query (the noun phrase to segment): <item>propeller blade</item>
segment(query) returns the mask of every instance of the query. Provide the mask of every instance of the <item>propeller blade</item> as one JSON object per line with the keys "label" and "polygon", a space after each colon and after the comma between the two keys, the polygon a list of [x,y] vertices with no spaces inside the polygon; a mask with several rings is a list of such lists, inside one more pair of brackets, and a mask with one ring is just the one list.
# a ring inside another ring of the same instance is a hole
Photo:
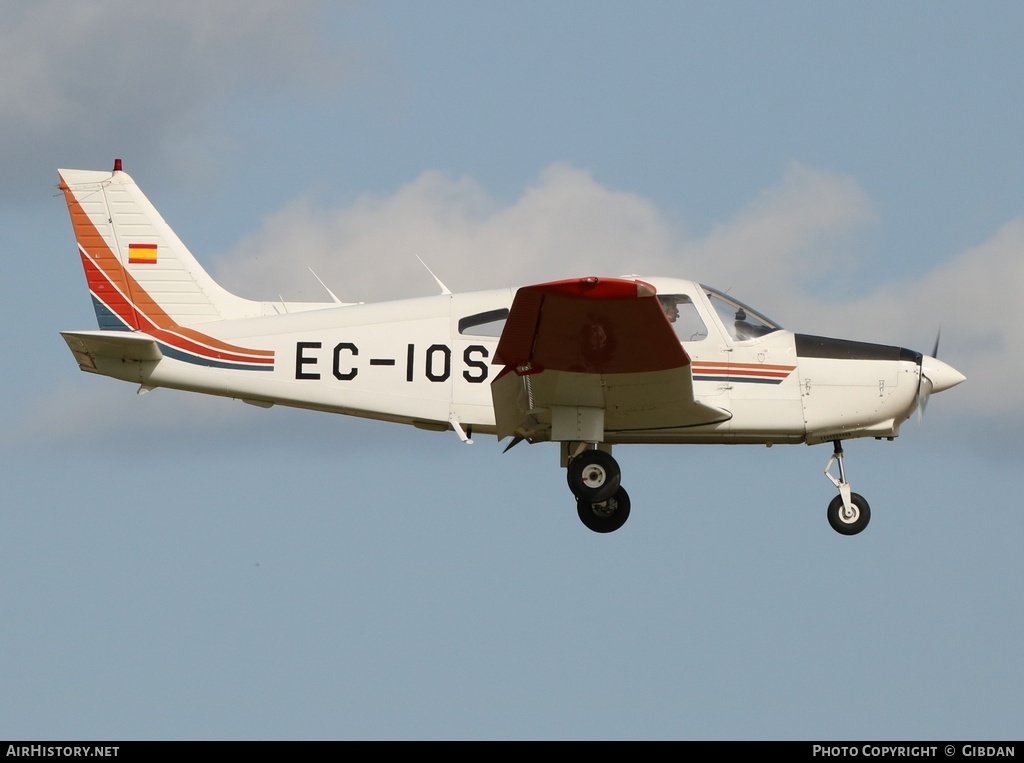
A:
{"label": "propeller blade", "polygon": [[919,385],[917,407],[918,421],[922,422],[927,404],[933,388],[933,385],[930,379],[922,373]]}

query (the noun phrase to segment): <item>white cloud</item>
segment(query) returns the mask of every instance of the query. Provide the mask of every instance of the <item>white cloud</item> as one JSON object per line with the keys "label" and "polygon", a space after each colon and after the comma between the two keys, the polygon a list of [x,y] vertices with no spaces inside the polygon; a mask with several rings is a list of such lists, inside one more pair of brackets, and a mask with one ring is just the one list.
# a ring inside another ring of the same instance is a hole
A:
{"label": "white cloud", "polygon": [[588,173],[564,164],[553,164],[514,202],[502,208],[472,180],[450,178],[438,172],[426,172],[388,198],[365,198],[343,209],[324,209],[304,198],[280,210],[218,262],[218,278],[244,295],[320,299],[306,266],[310,266],[345,300],[384,299],[423,294],[432,283],[415,259],[417,254],[454,290],[487,288],[592,274],[645,273],[680,276],[743,289],[743,295],[785,297],[825,269],[841,267],[841,261],[820,256],[823,241],[835,242],[874,218],[870,201],[852,180],[793,164],[777,186],[764,191],[746,209],[702,239],[688,238],[647,199],[601,186]]}
{"label": "white cloud", "polygon": [[779,302],[793,298],[810,283],[826,273],[850,274],[854,259],[843,257],[842,241],[849,233],[859,231],[875,220],[874,208],[867,196],[853,179],[815,170],[794,162],[776,186],[766,189],[733,219],[719,226],[708,237],[682,243],[688,259],[707,274],[706,279],[726,288],[732,285],[742,288],[746,299],[769,298]]}
{"label": "white cloud", "polygon": [[612,191],[599,185],[586,173],[558,163],[544,171],[536,184],[508,207],[499,207],[483,188],[468,179],[451,179],[438,172],[427,172],[386,199],[364,198],[344,209],[324,209],[305,198],[270,216],[261,230],[253,233],[218,262],[218,277],[231,288],[249,296],[323,298],[306,267],[311,267],[342,298],[350,302],[432,294],[433,282],[416,260],[418,254],[452,290],[480,289],[591,273],[604,274],[667,268],[676,236],[654,206],[639,196]]}
{"label": "white cloud", "polygon": [[1017,421],[1024,413],[1024,397],[1019,382],[1024,361],[1024,306],[1020,294],[1024,278],[1024,216],[1009,222],[989,239],[915,280],[888,285],[879,291],[842,306],[843,315],[856,316],[860,327],[885,341],[898,342],[900,333],[918,338],[917,349],[930,353],[941,327],[939,355],[967,376],[969,380],[954,393],[959,407],[993,419],[1009,417]]}
{"label": "white cloud", "polygon": [[153,109],[163,118],[189,104],[217,95],[241,80],[255,77],[281,83],[300,75],[301,81],[334,77],[338,72],[325,71],[315,32],[315,3],[289,0],[250,3],[239,0],[214,3],[190,0],[166,4],[137,3],[130,0],[81,1],[72,3],[53,1],[5,5],[0,33],[0,61],[5,71],[18,73],[0,80],[0,103],[6,119],[37,129],[57,123],[59,127],[88,113],[95,120],[113,120],[143,109]]}
{"label": "white cloud", "polygon": [[4,3],[0,9],[0,93],[0,135],[7,145],[19,145],[19,151],[4,156],[4,170],[8,179],[43,161],[51,166],[58,148],[72,157],[102,149],[111,141],[149,156],[200,131],[228,94],[243,86],[252,89],[287,84],[290,89],[336,84],[343,78],[345,63],[337,50],[326,51],[317,32],[319,4],[305,0],[268,0],[264,2],[183,0],[171,3],[141,3],[130,0],[45,0],[29,3]]}

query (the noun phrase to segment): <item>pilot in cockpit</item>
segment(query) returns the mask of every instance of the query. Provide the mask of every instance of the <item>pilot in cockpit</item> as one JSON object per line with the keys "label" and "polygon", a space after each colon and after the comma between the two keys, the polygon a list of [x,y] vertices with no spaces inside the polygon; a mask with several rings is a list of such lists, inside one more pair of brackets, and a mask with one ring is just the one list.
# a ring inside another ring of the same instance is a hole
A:
{"label": "pilot in cockpit", "polygon": [[707,338],[707,330],[691,298],[685,294],[669,294],[658,296],[659,302],[669,323],[677,336],[682,342],[698,341]]}

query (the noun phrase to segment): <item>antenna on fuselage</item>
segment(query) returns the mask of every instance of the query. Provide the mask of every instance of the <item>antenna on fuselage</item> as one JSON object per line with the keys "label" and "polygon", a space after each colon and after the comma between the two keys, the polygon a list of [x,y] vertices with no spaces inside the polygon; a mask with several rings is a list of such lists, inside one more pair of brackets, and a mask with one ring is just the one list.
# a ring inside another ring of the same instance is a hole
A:
{"label": "antenna on fuselage", "polygon": [[335,304],[342,304],[342,302],[326,285],[312,269],[310,266],[309,269],[310,271],[316,279],[327,292],[330,296]]}
{"label": "antenna on fuselage", "polygon": [[441,289],[442,296],[452,293],[445,284],[441,281],[418,255],[415,255],[416,257],[427,271],[430,274]]}

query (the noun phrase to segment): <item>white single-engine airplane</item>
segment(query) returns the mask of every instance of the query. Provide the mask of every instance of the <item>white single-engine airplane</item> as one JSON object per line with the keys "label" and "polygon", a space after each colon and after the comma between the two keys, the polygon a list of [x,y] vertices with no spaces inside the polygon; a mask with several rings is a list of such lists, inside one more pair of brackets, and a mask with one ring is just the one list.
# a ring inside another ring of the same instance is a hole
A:
{"label": "white single-engine airplane", "polygon": [[841,440],[862,437],[893,440],[904,420],[925,406],[929,395],[965,381],[961,373],[932,356],[899,347],[791,333],[729,295],[695,282],[668,278],[590,277],[498,290],[436,296],[369,304],[330,302],[259,302],[234,296],[211,279],[116,160],[113,171],[58,170],[100,330],[61,332],[82,370],[140,384],[140,391],[163,387],[235,398],[264,408],[277,404],[408,424],[427,430],[454,431],[466,444],[481,433],[518,443],[557,442],[580,519],[588,529],[605,534],[622,527],[631,508],[611,446],[632,443],[834,444],[825,474],[839,491],[826,510],[831,527],[845,535],[859,534],[870,521],[869,504],[846,481]]}

